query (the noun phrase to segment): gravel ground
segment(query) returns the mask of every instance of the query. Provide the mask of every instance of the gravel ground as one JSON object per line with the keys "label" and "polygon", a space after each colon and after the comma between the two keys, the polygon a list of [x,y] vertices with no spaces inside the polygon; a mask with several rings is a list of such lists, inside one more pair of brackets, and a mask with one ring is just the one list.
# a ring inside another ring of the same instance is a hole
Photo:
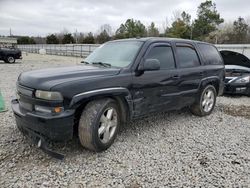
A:
{"label": "gravel ground", "polygon": [[[250,181],[250,99],[246,97],[219,97],[217,105],[214,111],[210,116],[201,118],[194,116],[186,109],[176,112],[162,113],[140,120],[129,123],[122,130],[112,147],[103,153],[93,153],[82,148],[77,138],[65,143],[51,144],[57,150],[67,155],[64,161],[59,161],[48,156],[34,146],[16,129],[13,115],[10,106],[11,97],[15,95],[15,82],[19,73],[27,70],[51,67],[75,65],[81,60],[77,58],[54,56],[45,56],[33,54],[24,55],[23,63],[9,64],[0,63],[0,87],[9,111],[0,114],[0,187],[135,187],[249,187]],[[245,110],[249,113],[242,114]]]}

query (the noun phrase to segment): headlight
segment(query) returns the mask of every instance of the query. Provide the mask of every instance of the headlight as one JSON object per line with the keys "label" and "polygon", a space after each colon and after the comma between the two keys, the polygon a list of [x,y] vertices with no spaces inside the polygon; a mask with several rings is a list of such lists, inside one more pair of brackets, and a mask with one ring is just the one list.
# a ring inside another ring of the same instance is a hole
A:
{"label": "headlight", "polygon": [[249,83],[250,81],[250,76],[246,76],[235,80],[234,83]]}
{"label": "headlight", "polygon": [[52,92],[46,91],[36,90],[35,94],[36,98],[38,98],[48,100],[63,100],[63,98],[61,94],[62,93],[56,92]]}

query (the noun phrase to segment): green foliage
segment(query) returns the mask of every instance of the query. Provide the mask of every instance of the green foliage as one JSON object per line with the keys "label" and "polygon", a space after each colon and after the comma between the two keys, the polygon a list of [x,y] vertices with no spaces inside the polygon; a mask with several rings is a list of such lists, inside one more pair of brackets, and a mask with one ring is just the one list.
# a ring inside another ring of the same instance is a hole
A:
{"label": "green foliage", "polygon": [[121,24],[119,28],[117,29],[115,38],[120,39],[125,38],[129,38],[142,37],[146,36],[147,30],[146,32],[146,27],[139,21],[137,20],[129,19],[124,23],[126,24]]}
{"label": "green foliage", "polygon": [[244,18],[239,17],[238,20],[234,21],[233,25],[233,29],[236,41],[238,41],[242,43],[243,41],[243,44],[246,39],[248,30],[248,23],[247,25],[244,19]]}
{"label": "green foliage", "polygon": [[94,44],[95,43],[95,39],[92,32],[90,32],[90,34],[89,32],[87,36],[83,38],[83,42],[82,40],[81,43],[88,44]]}
{"label": "green foliage", "polygon": [[206,0],[205,2],[201,3],[199,7],[198,6],[197,17],[199,17],[195,20],[193,28],[193,35],[195,39],[201,40],[208,36],[208,34],[216,30],[218,25],[224,22],[224,19],[219,16],[221,15],[217,12],[216,8],[216,4],[214,3],[210,0]]}
{"label": "green foliage", "polygon": [[97,34],[96,41],[97,43],[101,44],[106,42],[110,40],[111,38],[108,34],[106,30],[103,30],[98,36]]}
{"label": "green foliage", "polygon": [[155,27],[155,23],[153,22],[151,22],[150,26],[148,28],[147,32],[147,36],[152,37],[158,37],[159,36],[159,32],[158,28]]}
{"label": "green foliage", "polygon": [[32,37],[26,36],[20,36],[22,37],[18,37],[17,42],[17,44],[36,44],[34,39]]}
{"label": "green foliage", "polygon": [[55,34],[50,34],[52,35],[48,35],[46,38],[46,43],[49,44],[59,44],[59,40]]}
{"label": "green foliage", "polygon": [[62,44],[68,44],[75,43],[75,41],[71,33],[67,33],[69,34],[64,34],[62,41]]}
{"label": "green foliage", "polygon": [[167,29],[166,34],[169,37],[182,38],[186,39],[190,38],[191,34],[191,27],[190,23],[191,15],[187,14],[185,11],[183,11],[180,18],[176,18],[178,19],[172,23],[171,27]]}

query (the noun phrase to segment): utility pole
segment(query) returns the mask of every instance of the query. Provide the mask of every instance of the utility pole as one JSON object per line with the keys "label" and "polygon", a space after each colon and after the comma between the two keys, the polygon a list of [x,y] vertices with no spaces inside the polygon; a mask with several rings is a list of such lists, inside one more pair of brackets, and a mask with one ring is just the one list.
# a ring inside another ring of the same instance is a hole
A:
{"label": "utility pole", "polygon": [[190,36],[191,41],[192,39],[193,35],[192,37],[193,33],[193,21],[191,21],[191,25]]}
{"label": "utility pole", "polygon": [[78,43],[77,38],[77,28],[75,31],[75,43],[77,44]]}

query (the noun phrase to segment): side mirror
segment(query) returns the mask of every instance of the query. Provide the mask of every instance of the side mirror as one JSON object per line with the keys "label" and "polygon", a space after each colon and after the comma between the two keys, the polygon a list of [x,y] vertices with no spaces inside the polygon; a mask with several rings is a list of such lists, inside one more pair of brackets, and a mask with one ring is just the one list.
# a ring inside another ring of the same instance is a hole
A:
{"label": "side mirror", "polygon": [[158,59],[147,59],[141,63],[138,68],[139,71],[150,71],[159,70],[160,68],[160,63]]}

